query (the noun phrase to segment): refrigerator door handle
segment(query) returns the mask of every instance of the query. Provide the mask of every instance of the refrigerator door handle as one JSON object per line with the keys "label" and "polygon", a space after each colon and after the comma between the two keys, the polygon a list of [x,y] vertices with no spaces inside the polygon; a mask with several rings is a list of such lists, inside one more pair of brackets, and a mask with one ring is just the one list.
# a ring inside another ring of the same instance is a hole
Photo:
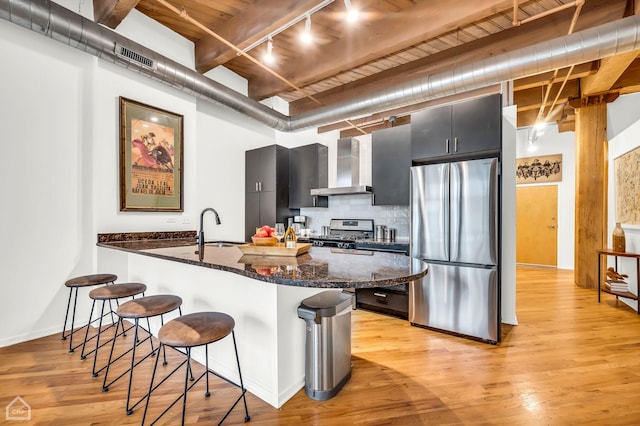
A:
{"label": "refrigerator door handle", "polygon": [[460,192],[461,180],[459,165],[458,163],[450,163],[450,211],[449,215],[450,253],[449,259],[456,259],[459,255],[461,241],[460,240],[460,219],[461,203],[462,201]]}
{"label": "refrigerator door handle", "polygon": [[442,239],[441,253],[444,253],[445,260],[451,260],[451,235],[445,230],[448,230],[450,226],[451,216],[451,211],[449,196],[450,198],[450,181],[451,169],[450,165],[447,167],[443,167],[442,172],[440,190],[440,199],[442,204],[440,221],[441,225],[441,230],[444,230],[444,236]]}

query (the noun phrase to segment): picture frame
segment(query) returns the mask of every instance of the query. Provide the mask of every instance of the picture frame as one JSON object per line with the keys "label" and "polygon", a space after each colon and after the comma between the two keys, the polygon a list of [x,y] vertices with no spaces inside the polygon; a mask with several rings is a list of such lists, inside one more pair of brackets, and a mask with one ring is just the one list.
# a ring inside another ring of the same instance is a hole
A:
{"label": "picture frame", "polygon": [[615,221],[627,225],[640,225],[640,197],[637,196],[640,192],[640,147],[636,147],[614,159]]}
{"label": "picture frame", "polygon": [[516,158],[516,184],[535,184],[557,182],[562,182],[562,171],[563,165],[562,154],[551,155],[521,158]]}
{"label": "picture frame", "polygon": [[157,108],[119,96],[120,126],[119,138],[120,142],[120,211],[175,212],[183,212],[183,116],[178,114]]}

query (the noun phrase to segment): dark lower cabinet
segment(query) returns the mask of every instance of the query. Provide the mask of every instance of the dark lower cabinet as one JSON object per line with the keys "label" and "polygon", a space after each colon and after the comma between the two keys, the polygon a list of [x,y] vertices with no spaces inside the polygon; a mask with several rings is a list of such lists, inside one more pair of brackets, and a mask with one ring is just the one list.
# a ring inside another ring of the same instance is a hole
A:
{"label": "dark lower cabinet", "polygon": [[289,208],[294,209],[298,209],[308,207],[328,207],[328,196],[312,196],[309,191],[314,188],[326,188],[328,185],[328,147],[321,144],[316,143],[289,149]]}
{"label": "dark lower cabinet", "polygon": [[277,222],[286,223],[286,218],[292,214],[288,207],[289,201],[289,150],[279,145],[272,145],[262,148],[246,151],[245,158],[245,240],[251,242],[251,236],[255,234],[256,227],[267,225],[273,226]]}
{"label": "dark lower cabinet", "polygon": [[373,205],[409,205],[410,187],[410,168],[412,164],[411,151],[411,127],[406,125],[379,130],[372,133],[372,173]]}
{"label": "dark lower cabinet", "polygon": [[425,110],[412,114],[411,119],[411,156],[413,161],[481,152],[497,151],[501,150],[502,129],[501,94],[487,96],[473,99],[449,105]]}
{"label": "dark lower cabinet", "polygon": [[408,319],[408,308],[409,304],[408,295],[408,284],[402,284],[400,285],[383,288],[370,288],[356,289],[356,307],[359,308],[383,313],[405,319]]}

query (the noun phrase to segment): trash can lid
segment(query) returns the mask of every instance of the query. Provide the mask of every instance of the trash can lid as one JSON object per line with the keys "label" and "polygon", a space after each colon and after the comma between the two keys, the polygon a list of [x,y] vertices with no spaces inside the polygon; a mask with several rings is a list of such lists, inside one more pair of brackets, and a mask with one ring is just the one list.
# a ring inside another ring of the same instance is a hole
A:
{"label": "trash can lid", "polygon": [[353,296],[339,291],[326,291],[304,299],[301,303],[298,309],[302,309],[314,312],[316,317],[326,317],[335,316],[338,312],[351,305]]}

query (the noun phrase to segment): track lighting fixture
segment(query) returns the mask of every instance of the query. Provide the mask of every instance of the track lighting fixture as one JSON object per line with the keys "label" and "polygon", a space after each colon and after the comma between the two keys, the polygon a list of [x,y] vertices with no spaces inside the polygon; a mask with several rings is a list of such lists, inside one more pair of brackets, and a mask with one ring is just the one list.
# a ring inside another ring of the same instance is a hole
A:
{"label": "track lighting fixture", "polygon": [[306,44],[310,44],[312,40],[311,29],[311,15],[307,14],[305,22],[305,26],[304,30],[301,35],[301,40]]}
{"label": "track lighting fixture", "polygon": [[272,38],[305,19],[306,19],[305,26],[305,32],[310,33],[310,29],[311,23],[310,16],[314,13],[322,9],[329,4],[333,3],[335,0],[323,0],[312,8],[301,14],[270,33],[255,41],[248,46],[243,48],[243,52],[247,52],[259,45]]}
{"label": "track lighting fixture", "polygon": [[264,61],[269,64],[273,64],[274,62],[273,49],[273,41],[271,37],[269,37],[267,43],[267,49],[266,53],[264,57]]}
{"label": "track lighting fixture", "polygon": [[344,2],[347,14],[347,22],[351,23],[357,21],[359,17],[359,11],[355,8],[352,5],[350,0],[344,0]]}

